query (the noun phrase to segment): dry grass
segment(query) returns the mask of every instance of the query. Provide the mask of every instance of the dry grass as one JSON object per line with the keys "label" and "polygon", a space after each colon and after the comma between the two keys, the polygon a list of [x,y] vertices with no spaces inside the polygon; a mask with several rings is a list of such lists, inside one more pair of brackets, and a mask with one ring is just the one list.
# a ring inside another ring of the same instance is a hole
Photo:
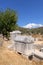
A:
{"label": "dry grass", "polygon": [[33,43],[42,45],[43,43],[43,41],[36,41]]}
{"label": "dry grass", "polygon": [[0,48],[0,65],[28,65],[29,63],[29,61],[18,54],[17,53],[4,48]]}
{"label": "dry grass", "polygon": [[15,52],[13,51],[9,51],[11,50],[6,49],[3,47],[1,48],[0,49],[0,65],[43,65],[43,61],[36,61],[36,62],[32,60],[32,61],[29,60],[21,56]]}

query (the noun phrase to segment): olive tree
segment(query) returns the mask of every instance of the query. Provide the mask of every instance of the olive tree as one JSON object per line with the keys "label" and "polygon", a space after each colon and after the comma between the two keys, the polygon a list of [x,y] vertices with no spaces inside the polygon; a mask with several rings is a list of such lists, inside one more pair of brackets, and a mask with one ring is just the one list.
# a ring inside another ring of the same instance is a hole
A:
{"label": "olive tree", "polygon": [[0,33],[4,34],[2,35],[8,37],[9,36],[9,32],[10,32],[16,29],[17,23],[16,25],[17,21],[17,17],[18,19],[16,12],[15,11],[10,9],[6,9],[5,11],[0,11]]}

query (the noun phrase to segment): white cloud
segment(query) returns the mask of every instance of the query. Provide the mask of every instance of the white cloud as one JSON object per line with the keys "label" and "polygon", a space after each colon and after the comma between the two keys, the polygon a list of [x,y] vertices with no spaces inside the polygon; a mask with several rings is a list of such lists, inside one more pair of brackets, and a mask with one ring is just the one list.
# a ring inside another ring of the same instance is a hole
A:
{"label": "white cloud", "polygon": [[22,27],[26,28],[30,28],[31,29],[32,28],[43,27],[43,25],[42,24],[30,23]]}

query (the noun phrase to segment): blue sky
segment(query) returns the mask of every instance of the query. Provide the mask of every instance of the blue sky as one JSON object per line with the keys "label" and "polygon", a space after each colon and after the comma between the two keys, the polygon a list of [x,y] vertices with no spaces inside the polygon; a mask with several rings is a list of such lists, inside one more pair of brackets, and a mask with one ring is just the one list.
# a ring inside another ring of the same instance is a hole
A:
{"label": "blue sky", "polygon": [[19,26],[23,26],[29,23],[30,23],[43,24],[43,0],[0,0],[0,9],[4,9],[9,8],[13,9],[17,11],[18,19],[18,24]]}

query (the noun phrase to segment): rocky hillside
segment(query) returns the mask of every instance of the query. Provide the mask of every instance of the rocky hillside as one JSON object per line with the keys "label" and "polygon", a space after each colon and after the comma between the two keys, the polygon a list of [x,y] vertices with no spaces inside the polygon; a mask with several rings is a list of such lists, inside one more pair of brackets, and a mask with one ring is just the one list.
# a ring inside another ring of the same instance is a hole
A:
{"label": "rocky hillside", "polygon": [[18,29],[24,34],[32,34],[30,33],[35,34],[40,34],[38,33],[43,34],[43,27],[35,28],[30,29],[28,28],[23,28],[19,27]]}

